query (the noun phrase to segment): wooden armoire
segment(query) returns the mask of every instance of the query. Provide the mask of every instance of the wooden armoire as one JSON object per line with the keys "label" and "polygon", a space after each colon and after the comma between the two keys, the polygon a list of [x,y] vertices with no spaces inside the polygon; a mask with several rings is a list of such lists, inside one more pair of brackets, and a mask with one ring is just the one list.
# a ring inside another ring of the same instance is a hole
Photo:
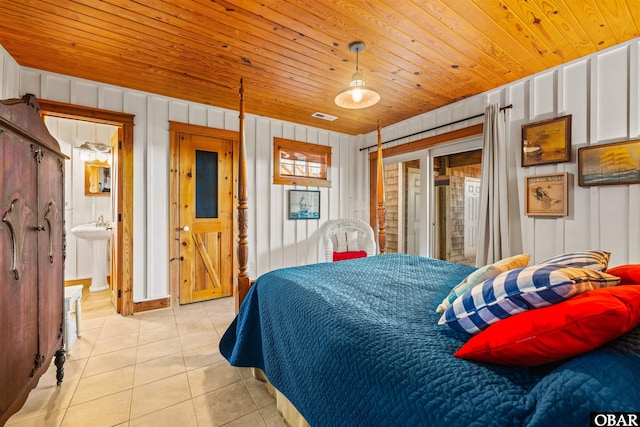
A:
{"label": "wooden armoire", "polygon": [[55,356],[57,383],[61,384],[65,357],[63,346],[64,268],[65,247],[64,220],[64,157],[57,142],[49,133],[40,115],[37,101],[34,95],[25,95],[22,99],[0,100],[0,426],[5,424],[8,418],[22,407],[29,393],[37,384],[40,377],[47,369]]}

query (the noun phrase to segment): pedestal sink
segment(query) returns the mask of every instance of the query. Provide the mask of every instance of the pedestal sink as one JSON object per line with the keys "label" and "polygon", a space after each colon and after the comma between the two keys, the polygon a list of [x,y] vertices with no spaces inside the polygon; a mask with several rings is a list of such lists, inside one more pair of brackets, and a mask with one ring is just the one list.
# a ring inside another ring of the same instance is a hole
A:
{"label": "pedestal sink", "polygon": [[106,278],[106,256],[107,242],[111,236],[111,227],[114,227],[111,223],[107,226],[99,226],[93,221],[92,223],[82,224],[74,227],[70,230],[76,237],[89,240],[92,247],[92,267],[93,274],[90,288],[90,292],[96,292],[105,290],[109,288]]}

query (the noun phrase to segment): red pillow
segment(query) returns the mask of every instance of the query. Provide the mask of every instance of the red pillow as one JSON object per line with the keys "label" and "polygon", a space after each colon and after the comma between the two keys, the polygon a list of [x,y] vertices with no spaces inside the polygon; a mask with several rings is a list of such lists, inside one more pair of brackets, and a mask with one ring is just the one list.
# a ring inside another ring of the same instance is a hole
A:
{"label": "red pillow", "polygon": [[334,252],[333,255],[333,262],[352,259],[358,258],[362,258],[367,256],[367,252],[365,251],[356,251],[352,252]]}
{"label": "red pillow", "polygon": [[593,290],[551,306],[527,311],[499,321],[473,337],[456,352],[455,356],[465,359],[511,366],[535,366],[564,359],[596,348],[628,331],[640,323],[640,286],[616,286]]}
{"label": "red pillow", "polygon": [[620,284],[624,285],[633,284],[640,284],[640,264],[629,264],[625,265],[622,265],[608,269],[607,273],[621,278]]}

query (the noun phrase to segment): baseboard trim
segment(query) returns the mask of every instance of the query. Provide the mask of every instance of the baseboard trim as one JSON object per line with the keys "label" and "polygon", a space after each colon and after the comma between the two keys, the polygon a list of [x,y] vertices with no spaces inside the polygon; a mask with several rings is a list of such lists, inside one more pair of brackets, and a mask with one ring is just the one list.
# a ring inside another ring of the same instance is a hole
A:
{"label": "baseboard trim", "polygon": [[142,312],[168,308],[170,307],[170,298],[164,298],[160,299],[140,302],[138,303],[134,303],[134,313],[138,313]]}
{"label": "baseboard trim", "polygon": [[64,281],[64,285],[65,287],[70,286],[81,285],[86,289],[90,288],[91,284],[91,278],[81,278],[83,279],[79,279]]}

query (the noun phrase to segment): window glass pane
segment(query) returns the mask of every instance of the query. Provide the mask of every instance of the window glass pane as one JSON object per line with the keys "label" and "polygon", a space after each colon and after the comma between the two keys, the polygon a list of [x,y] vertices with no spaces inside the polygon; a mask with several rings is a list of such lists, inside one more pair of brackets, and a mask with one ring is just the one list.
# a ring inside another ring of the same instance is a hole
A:
{"label": "window glass pane", "polygon": [[218,152],[213,152],[196,150],[196,218],[218,218]]}
{"label": "window glass pane", "polygon": [[286,176],[308,177],[317,178],[326,178],[326,169],[324,166],[326,162],[326,156],[312,153],[304,153],[297,151],[288,150],[283,148],[280,154],[280,174]]}
{"label": "window glass pane", "polygon": [[286,175],[290,176],[294,175],[294,163],[292,160],[286,159],[282,159],[280,164],[281,168],[281,172],[280,170],[281,175]]}
{"label": "window glass pane", "polygon": [[384,165],[383,173],[384,182],[386,253],[401,253],[419,255],[420,251],[420,219],[421,215],[420,208],[420,160],[409,161]]}

